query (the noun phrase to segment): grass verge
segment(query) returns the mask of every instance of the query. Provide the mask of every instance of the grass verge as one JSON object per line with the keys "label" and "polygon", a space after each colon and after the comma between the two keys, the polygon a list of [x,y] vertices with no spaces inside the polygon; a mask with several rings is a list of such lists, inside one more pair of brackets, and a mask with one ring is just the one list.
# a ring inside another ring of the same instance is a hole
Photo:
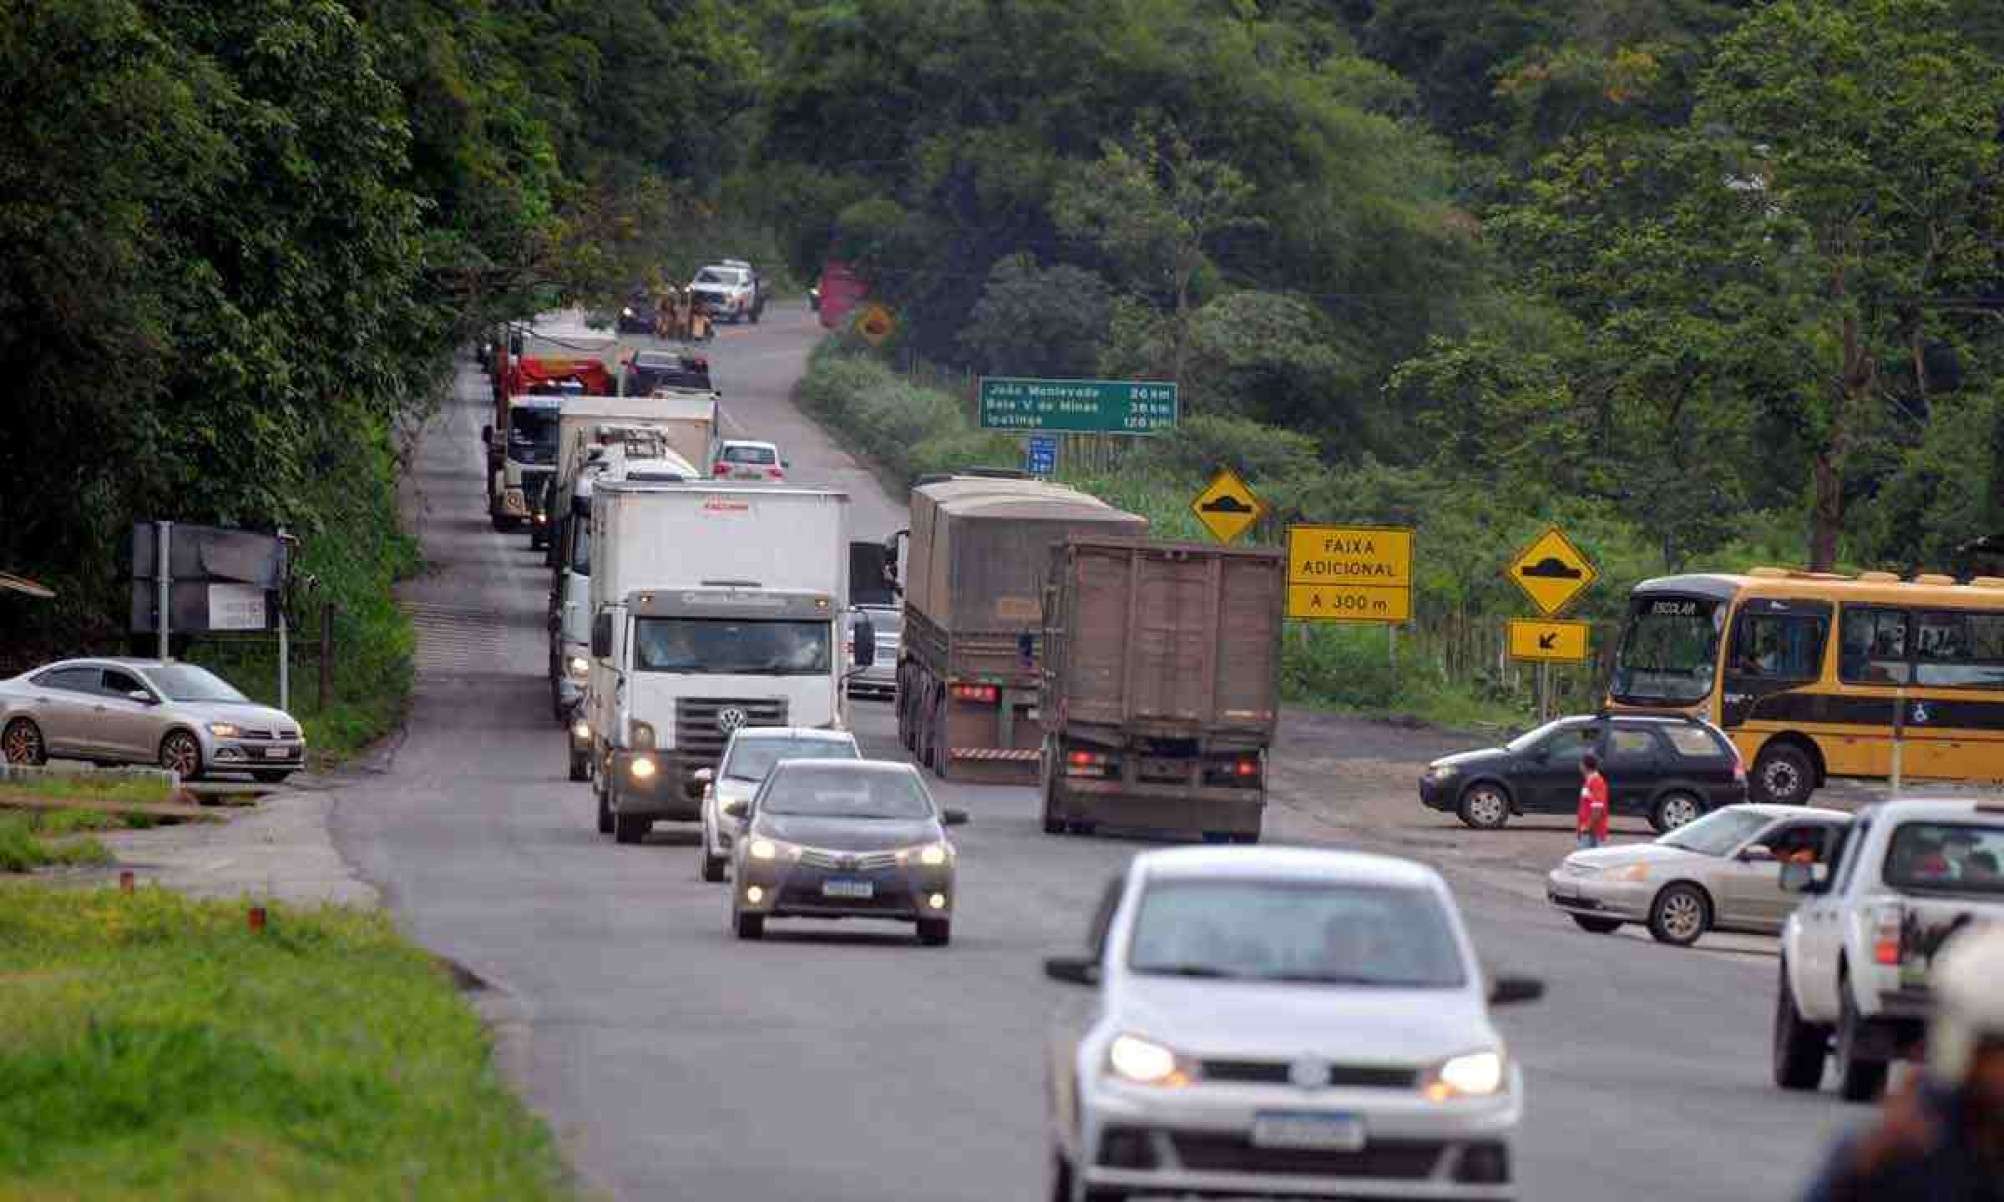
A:
{"label": "grass verge", "polygon": [[[34,812],[20,813],[0,812],[0,873],[24,873],[45,867],[102,864],[112,860],[109,851],[96,839],[77,832],[105,828],[113,824],[110,816],[91,811],[65,811],[53,813]],[[85,818],[103,821],[103,825],[86,825]]]}
{"label": "grass verge", "polygon": [[553,1199],[573,1196],[551,1137],[496,1076],[484,1027],[431,958],[396,935],[386,918],[370,911],[271,907],[265,932],[249,932],[241,904],[193,901],[163,890],[81,892],[25,885],[6,889],[0,911],[0,1151],[0,1197],[126,1199]]}

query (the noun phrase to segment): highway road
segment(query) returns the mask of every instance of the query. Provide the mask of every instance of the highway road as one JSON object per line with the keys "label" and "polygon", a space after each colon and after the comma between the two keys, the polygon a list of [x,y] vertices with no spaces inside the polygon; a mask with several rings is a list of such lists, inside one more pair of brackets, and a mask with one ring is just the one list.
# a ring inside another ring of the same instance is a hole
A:
{"label": "highway road", "polygon": [[[625,1199],[723,1198],[801,1202],[895,1199],[989,1201],[1042,1197],[1045,1165],[1040,1059],[1048,1020],[1068,990],[1041,977],[1041,957],[1082,947],[1088,909],[1103,882],[1141,843],[1043,836],[1029,789],[939,786],[940,799],[974,814],[960,831],[962,898],[952,947],[920,949],[904,928],[790,923],[755,945],[730,937],[724,888],[700,883],[690,836],[660,827],[646,846],[622,847],[595,833],[590,789],[564,780],[564,738],[551,722],[543,670],[546,572],[523,536],[495,534],[484,517],[479,436],[487,385],[469,365],[421,441],[408,507],[430,566],[405,592],[420,631],[415,703],[399,742],[334,796],[334,829],[343,854],[383,891],[404,929],[509,994],[527,1032],[516,1074],[588,1185]],[[1589,937],[1543,904],[1538,870],[1563,840],[1552,831],[1509,829],[1469,855],[1471,833],[1411,806],[1411,731],[1306,720],[1290,725],[1277,756],[1269,839],[1383,848],[1419,855],[1448,873],[1490,965],[1545,978],[1547,1000],[1499,1014],[1528,1079],[1528,1119],[1518,1147],[1525,1197],[1544,1201],[1617,1197],[1722,1202],[1794,1196],[1828,1137],[1863,1114],[1826,1095],[1786,1097],[1767,1084],[1767,1033],[1776,967],[1771,941],[1737,940],[1680,952],[1631,936]],[[852,493],[857,536],[883,535],[901,525],[902,505],[790,405],[788,394],[817,330],[802,309],[775,307],[761,326],[726,329],[711,350],[732,425],[781,444],[797,482],[838,485]],[[887,704],[855,702],[854,723],[873,755],[899,755]],[[1385,793],[1369,807],[1343,799]]]}

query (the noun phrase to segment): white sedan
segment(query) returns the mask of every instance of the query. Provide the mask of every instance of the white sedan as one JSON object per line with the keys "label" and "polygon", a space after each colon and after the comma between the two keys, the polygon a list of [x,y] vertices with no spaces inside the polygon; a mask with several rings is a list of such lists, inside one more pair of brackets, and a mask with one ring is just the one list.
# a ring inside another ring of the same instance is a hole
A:
{"label": "white sedan", "polygon": [[742,727],[730,737],[716,770],[699,769],[695,776],[704,786],[701,811],[702,836],[699,848],[699,869],[702,880],[719,883],[725,879],[738,818],[774,765],[790,759],[861,759],[854,735],[846,731],[815,728],[769,727]]}
{"label": "white sedan", "polygon": [[1509,1144],[1523,1110],[1521,1075],[1489,1017],[1490,1005],[1536,999],[1543,985],[1521,977],[1486,980],[1450,892],[1434,870],[1380,855],[1307,849],[1189,848],[1145,853],[1110,886],[1093,924],[1090,955],[1047,960],[1052,979],[1096,987],[1094,1002],[1061,1022],[1052,1046],[1049,1099],[1053,1202],[1078,1202],[1140,1194],[1501,1200],[1515,1196]]}

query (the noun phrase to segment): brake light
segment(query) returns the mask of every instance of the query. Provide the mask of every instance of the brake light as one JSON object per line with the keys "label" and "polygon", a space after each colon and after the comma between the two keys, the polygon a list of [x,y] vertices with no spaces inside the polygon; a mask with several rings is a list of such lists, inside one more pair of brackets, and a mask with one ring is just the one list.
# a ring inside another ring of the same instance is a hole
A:
{"label": "brake light", "polygon": [[1103,755],[1087,751],[1071,751],[1066,758],[1066,775],[1079,776],[1103,776],[1108,774],[1108,759]]}
{"label": "brake light", "polygon": [[950,694],[956,700],[991,704],[999,701],[999,688],[994,685],[972,684],[956,684],[951,687]]}
{"label": "brake light", "polygon": [[1898,909],[1889,909],[1879,914],[1873,946],[1874,962],[1883,966],[1898,966],[1901,961],[1902,914]]}
{"label": "brake light", "polygon": [[1234,774],[1242,778],[1258,776],[1259,770],[1259,763],[1257,759],[1248,757],[1238,760],[1234,766]]}
{"label": "brake light", "polygon": [[713,476],[718,477],[723,477],[728,475],[731,470],[731,465],[726,462],[718,462],[713,469]]}
{"label": "brake light", "polygon": [[767,469],[767,475],[773,479],[784,479],[784,472],[782,468],[774,466]]}

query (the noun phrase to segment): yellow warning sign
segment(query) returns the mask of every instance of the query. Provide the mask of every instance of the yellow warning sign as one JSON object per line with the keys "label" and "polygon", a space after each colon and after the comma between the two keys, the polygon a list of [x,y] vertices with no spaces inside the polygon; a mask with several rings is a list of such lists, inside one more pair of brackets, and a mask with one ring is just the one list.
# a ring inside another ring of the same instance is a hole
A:
{"label": "yellow warning sign", "polygon": [[1289,583],[1286,617],[1307,620],[1398,623],[1411,620],[1413,530],[1401,527],[1296,525],[1288,527]]}
{"label": "yellow warning sign", "polygon": [[1229,545],[1244,536],[1266,513],[1266,505],[1231,467],[1222,467],[1191,503],[1191,508],[1196,517],[1219,542]]}
{"label": "yellow warning sign", "polygon": [[1542,619],[1511,619],[1508,623],[1508,644],[1511,658],[1522,661],[1580,663],[1590,659],[1590,624],[1586,622]]}
{"label": "yellow warning sign", "polygon": [[1510,561],[1506,573],[1546,617],[1556,616],[1597,580],[1598,570],[1555,524],[1548,527]]}
{"label": "yellow warning sign", "polygon": [[873,303],[864,307],[855,319],[854,326],[856,332],[874,347],[879,346],[896,331],[896,320],[887,308],[880,304]]}

